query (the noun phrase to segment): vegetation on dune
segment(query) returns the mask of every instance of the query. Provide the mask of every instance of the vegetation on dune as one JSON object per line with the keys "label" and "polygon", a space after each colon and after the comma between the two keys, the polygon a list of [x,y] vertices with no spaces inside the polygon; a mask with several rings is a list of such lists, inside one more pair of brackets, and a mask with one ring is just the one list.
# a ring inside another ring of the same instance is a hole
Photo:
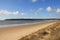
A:
{"label": "vegetation on dune", "polygon": [[26,36],[21,38],[22,39],[17,39],[20,40],[60,40],[60,22],[59,22],[54,23],[56,24],[50,25],[47,27],[43,29],[39,30],[38,31],[31,34],[27,35]]}

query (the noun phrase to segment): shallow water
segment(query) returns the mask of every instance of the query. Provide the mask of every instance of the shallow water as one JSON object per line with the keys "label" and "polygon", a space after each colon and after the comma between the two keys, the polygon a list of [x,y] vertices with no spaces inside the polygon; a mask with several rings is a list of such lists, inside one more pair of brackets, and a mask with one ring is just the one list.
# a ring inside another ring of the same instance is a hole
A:
{"label": "shallow water", "polygon": [[13,26],[24,25],[31,24],[44,22],[51,21],[53,20],[14,20],[16,21],[9,20],[11,21],[0,20],[0,27],[6,27]]}

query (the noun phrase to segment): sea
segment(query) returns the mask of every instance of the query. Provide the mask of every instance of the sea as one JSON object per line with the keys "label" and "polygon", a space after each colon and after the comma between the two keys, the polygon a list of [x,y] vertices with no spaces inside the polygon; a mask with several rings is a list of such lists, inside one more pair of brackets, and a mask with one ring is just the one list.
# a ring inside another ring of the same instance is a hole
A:
{"label": "sea", "polygon": [[0,20],[0,28],[7,27],[12,27],[24,25],[28,25],[33,24],[45,22],[51,21],[53,20]]}

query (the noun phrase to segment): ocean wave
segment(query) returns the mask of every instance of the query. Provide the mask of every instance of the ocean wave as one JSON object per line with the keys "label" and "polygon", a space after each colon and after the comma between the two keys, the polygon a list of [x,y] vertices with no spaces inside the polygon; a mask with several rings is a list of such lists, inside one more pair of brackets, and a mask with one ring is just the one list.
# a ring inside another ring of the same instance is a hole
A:
{"label": "ocean wave", "polygon": [[[8,24],[8,25],[0,25],[0,28],[4,28],[4,27],[16,27],[16,26],[23,26],[23,25],[32,25],[32,24],[37,24],[37,23],[44,23],[44,22],[49,22],[49,21],[43,21],[43,22],[34,22],[34,23],[23,23],[23,24]],[[51,20],[50,20],[51,21]]]}

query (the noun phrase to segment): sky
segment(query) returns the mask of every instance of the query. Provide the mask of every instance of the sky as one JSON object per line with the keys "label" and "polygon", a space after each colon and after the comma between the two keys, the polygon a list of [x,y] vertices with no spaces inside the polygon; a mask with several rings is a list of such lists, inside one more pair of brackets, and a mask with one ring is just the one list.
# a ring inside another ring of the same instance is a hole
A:
{"label": "sky", "polygon": [[40,19],[51,18],[60,18],[60,0],[0,0],[0,20],[5,19],[18,18],[36,18]]}

